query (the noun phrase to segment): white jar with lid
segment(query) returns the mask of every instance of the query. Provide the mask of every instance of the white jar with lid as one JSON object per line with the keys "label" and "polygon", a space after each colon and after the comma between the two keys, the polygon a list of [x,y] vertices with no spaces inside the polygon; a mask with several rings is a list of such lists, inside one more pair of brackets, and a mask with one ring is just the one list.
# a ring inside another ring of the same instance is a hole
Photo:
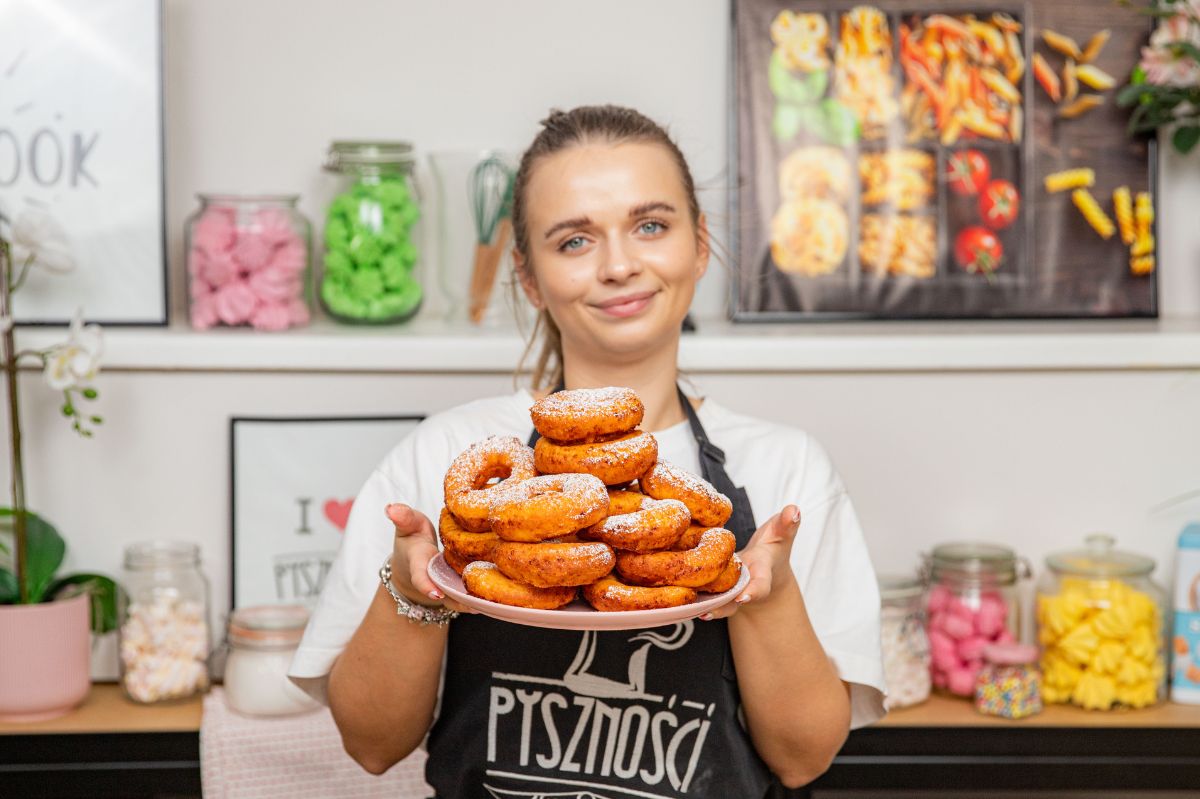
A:
{"label": "white jar with lid", "polygon": [[227,637],[229,652],[224,671],[224,694],[229,707],[239,713],[255,716],[283,716],[310,711],[320,705],[288,679],[287,671],[303,634],[309,615],[307,608],[294,605],[269,606],[265,605],[233,610],[229,621]]}

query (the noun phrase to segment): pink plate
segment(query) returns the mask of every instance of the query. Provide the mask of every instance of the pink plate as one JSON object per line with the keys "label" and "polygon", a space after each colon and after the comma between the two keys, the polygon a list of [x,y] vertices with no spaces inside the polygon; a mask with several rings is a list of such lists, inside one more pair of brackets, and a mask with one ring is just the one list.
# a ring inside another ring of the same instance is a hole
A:
{"label": "pink plate", "polygon": [[700,616],[732,601],[745,587],[749,580],[748,570],[743,568],[737,584],[729,591],[718,594],[701,594],[702,599],[687,605],[661,609],[615,612],[600,612],[578,599],[561,609],[551,610],[530,609],[495,603],[466,593],[461,577],[445,561],[441,552],[429,562],[428,573],[432,581],[449,597],[485,615],[504,621],[536,627],[572,630],[622,630],[652,628]]}

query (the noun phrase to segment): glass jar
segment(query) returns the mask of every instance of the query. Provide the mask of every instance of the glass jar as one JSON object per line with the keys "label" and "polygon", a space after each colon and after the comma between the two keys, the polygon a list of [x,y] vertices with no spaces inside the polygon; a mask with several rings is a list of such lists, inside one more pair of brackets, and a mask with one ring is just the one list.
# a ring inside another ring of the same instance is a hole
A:
{"label": "glass jar", "polygon": [[226,702],[231,709],[242,714],[256,716],[284,716],[304,712],[319,707],[318,703],[288,679],[287,671],[302,637],[309,617],[308,609],[295,605],[257,606],[234,610],[230,617],[226,639],[229,651],[224,668],[224,694]]}
{"label": "glass jar", "polygon": [[1020,719],[1040,713],[1042,709],[1041,676],[1038,666],[1038,648],[1030,645],[1011,642],[990,644],[983,649],[984,665],[977,679],[975,690],[975,706],[981,713],[1012,719]]}
{"label": "glass jar", "polygon": [[973,697],[977,677],[983,664],[983,648],[992,643],[1007,643],[1017,639],[1020,632],[1018,580],[1029,576],[1029,565],[1008,547],[988,543],[958,542],[938,545],[926,559],[928,582],[926,607],[931,658],[931,679],[934,687],[962,697]]}
{"label": "glass jar", "polygon": [[210,647],[208,618],[209,585],[201,570],[198,545],[180,542],[151,542],[131,545],[125,549],[121,623],[119,628],[120,678],[125,693],[136,702],[147,703],[186,698],[207,689],[209,682],[207,663]]}
{"label": "glass jar", "polygon": [[325,169],[344,176],[342,191],[331,201],[326,217],[324,265],[319,293],[323,307],[337,320],[355,323],[385,323],[401,321],[414,316],[421,304],[424,291],[414,272],[419,258],[415,225],[420,217],[419,200],[413,175],[414,157],[412,146],[405,142],[358,142],[334,141],[328,152]]}
{"label": "glass jar", "polygon": [[1145,707],[1156,703],[1164,697],[1166,669],[1164,648],[1166,608],[1166,592],[1149,577],[1156,565],[1152,558],[1112,549],[1115,541],[1110,535],[1094,534],[1085,538],[1086,549],[1051,554],[1046,560],[1048,570],[1039,581],[1036,612],[1046,702],[1075,704],[1088,709],[1107,710],[1116,707]]}
{"label": "glass jar", "polygon": [[218,326],[250,326],[257,330],[276,331],[309,324],[312,309],[311,226],[297,208],[298,195],[267,195],[249,196],[200,194],[200,207],[185,223],[186,269],[188,288],[188,313],[192,328],[203,330]]}
{"label": "glass jar", "polygon": [[923,583],[916,576],[879,575],[881,601],[881,638],[887,694],[884,706],[889,710],[918,704],[928,699],[931,689],[929,644],[924,628],[923,595]]}

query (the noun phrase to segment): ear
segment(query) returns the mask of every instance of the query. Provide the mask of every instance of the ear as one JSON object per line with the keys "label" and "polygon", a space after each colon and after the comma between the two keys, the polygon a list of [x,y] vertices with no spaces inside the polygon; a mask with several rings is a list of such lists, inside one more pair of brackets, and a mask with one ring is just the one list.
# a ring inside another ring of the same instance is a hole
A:
{"label": "ear", "polygon": [[530,264],[515,246],[512,250],[512,256],[516,274],[525,295],[533,307],[537,310],[542,310],[544,306],[538,286]]}
{"label": "ear", "polygon": [[711,242],[706,215],[702,212],[699,216],[697,222],[697,245],[696,268],[696,281],[700,280],[706,272],[711,255]]}

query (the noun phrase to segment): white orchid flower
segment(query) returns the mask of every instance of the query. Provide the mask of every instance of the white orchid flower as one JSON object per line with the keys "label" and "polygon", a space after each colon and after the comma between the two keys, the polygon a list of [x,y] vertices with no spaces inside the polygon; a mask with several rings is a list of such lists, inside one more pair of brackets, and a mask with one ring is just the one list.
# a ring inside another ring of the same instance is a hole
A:
{"label": "white orchid flower", "polygon": [[21,212],[12,225],[12,264],[19,270],[31,256],[34,265],[53,273],[63,274],[72,271],[76,265],[76,259],[72,251],[68,235],[59,222],[47,212],[39,209],[28,209]]}
{"label": "white orchid flower", "polygon": [[72,320],[67,341],[51,349],[46,355],[45,378],[52,389],[60,391],[72,388],[82,388],[93,380],[99,371],[103,345],[103,335],[99,325],[83,323],[82,310],[78,310]]}

